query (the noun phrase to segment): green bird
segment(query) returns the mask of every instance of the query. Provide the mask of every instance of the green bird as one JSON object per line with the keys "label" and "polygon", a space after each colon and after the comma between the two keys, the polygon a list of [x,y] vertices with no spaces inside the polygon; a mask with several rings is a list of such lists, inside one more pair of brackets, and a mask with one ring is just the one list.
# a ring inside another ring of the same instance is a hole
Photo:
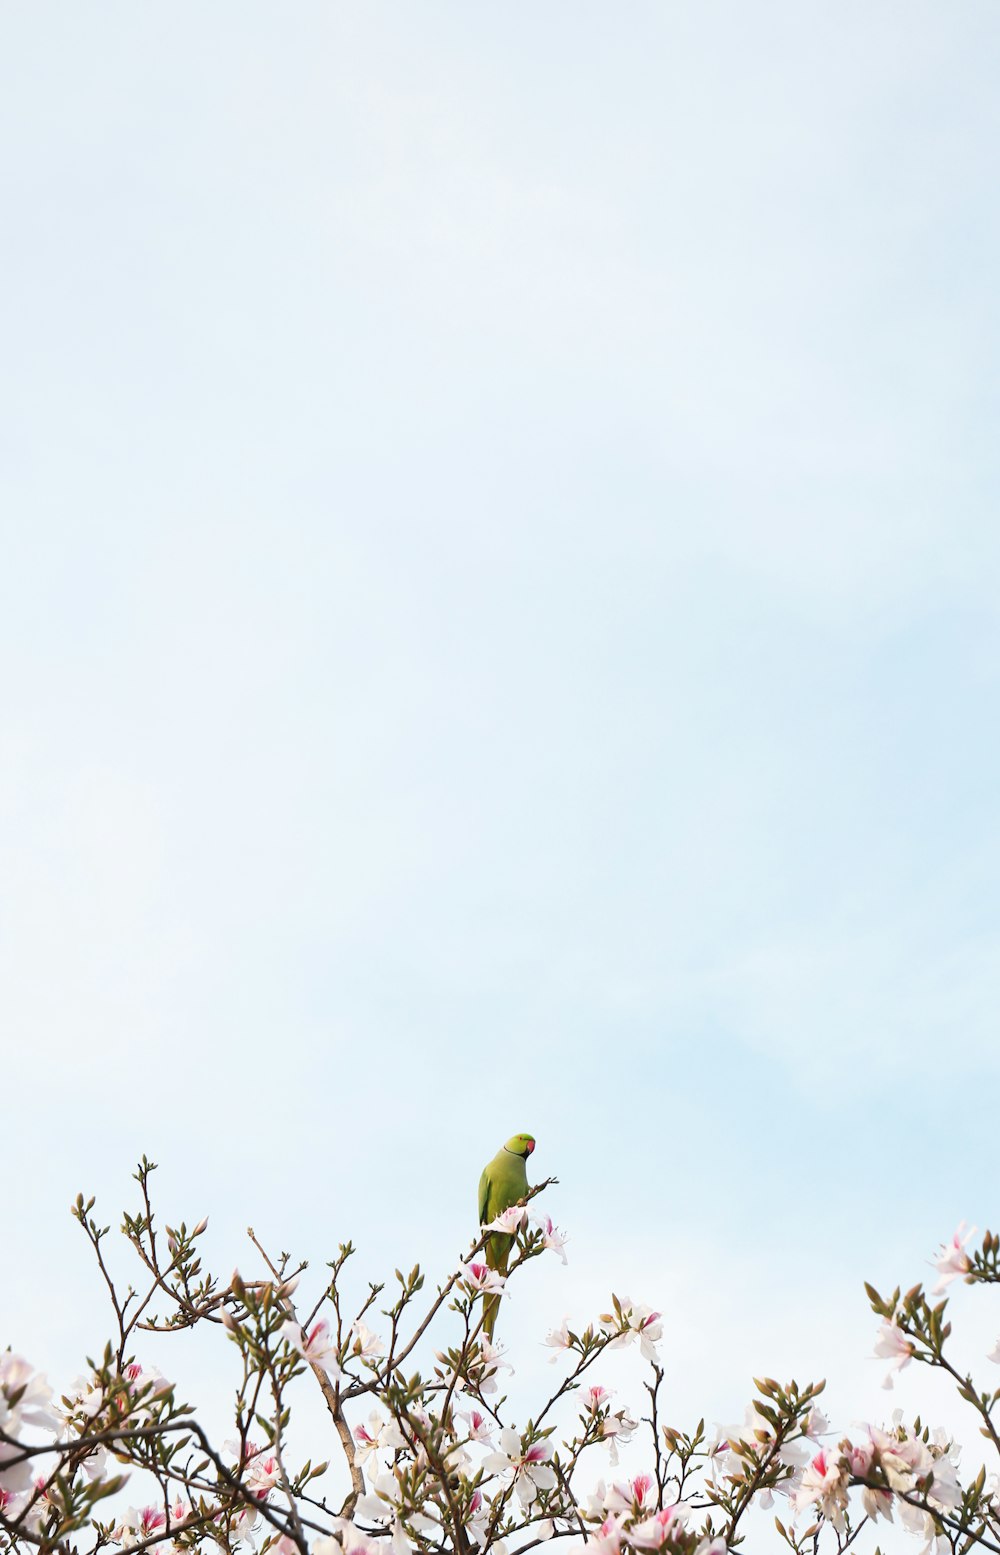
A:
{"label": "green bird", "polygon": [[[480,1178],[478,1205],[480,1226],[487,1225],[528,1193],[526,1161],[535,1148],[535,1139],[528,1133],[520,1133],[510,1137],[484,1169]],[[485,1244],[486,1265],[505,1276],[514,1236],[493,1232]],[[487,1338],[492,1340],[500,1299],[498,1294],[487,1296],[484,1302],[483,1327]]]}

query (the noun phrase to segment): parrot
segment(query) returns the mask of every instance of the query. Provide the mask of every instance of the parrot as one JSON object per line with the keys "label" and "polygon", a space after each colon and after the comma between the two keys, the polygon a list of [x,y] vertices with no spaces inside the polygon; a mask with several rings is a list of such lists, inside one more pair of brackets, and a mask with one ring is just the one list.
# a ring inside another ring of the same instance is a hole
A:
{"label": "parrot", "polygon": [[[535,1148],[535,1137],[526,1133],[518,1133],[509,1138],[482,1172],[479,1185],[478,1207],[480,1226],[489,1224],[506,1209],[515,1204],[528,1193],[526,1161]],[[513,1236],[494,1232],[486,1242],[485,1255],[487,1266],[506,1276]],[[500,1296],[495,1294],[487,1297],[484,1303],[483,1327],[487,1338],[492,1341]]]}

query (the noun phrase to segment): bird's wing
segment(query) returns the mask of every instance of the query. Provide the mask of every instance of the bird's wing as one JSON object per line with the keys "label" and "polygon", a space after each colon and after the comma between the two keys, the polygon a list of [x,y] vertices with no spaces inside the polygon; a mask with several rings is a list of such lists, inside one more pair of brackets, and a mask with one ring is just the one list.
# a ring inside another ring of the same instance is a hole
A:
{"label": "bird's wing", "polygon": [[479,1212],[479,1222],[481,1226],[487,1223],[492,1217],[489,1212],[491,1181],[488,1167],[482,1171],[479,1186],[478,1206]]}

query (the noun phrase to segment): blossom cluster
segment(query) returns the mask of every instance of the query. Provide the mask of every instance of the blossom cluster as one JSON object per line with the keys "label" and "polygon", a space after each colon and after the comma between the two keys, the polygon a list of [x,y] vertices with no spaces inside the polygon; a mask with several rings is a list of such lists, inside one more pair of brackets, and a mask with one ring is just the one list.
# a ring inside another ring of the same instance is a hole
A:
{"label": "blossom cluster", "polygon": [[[534,1259],[550,1254],[566,1262],[566,1238],[549,1217],[530,1216],[526,1200],[493,1220],[428,1297],[420,1268],[396,1273],[396,1295],[373,1283],[357,1309],[346,1307],[344,1270],[355,1249],[342,1243],[311,1309],[300,1303],[303,1266],[271,1259],[253,1237],[265,1267],[261,1278],[219,1280],[204,1270],[198,1246],[207,1222],[172,1228],[158,1241],[145,1162],[140,1164],[141,1211],[125,1218],[125,1233],[152,1278],[149,1292],[118,1295],[101,1247],[105,1236],[81,1198],[75,1209],[111,1290],[118,1332],[102,1357],[57,1400],[46,1378],[11,1351],[0,1356],[0,1552],[80,1555],[75,1536],[89,1528],[96,1545],[161,1555],[244,1555],[516,1555],[521,1546],[563,1541],[568,1555],[724,1555],[744,1540],[752,1518],[768,1512],[795,1555],[813,1552],[826,1534],[837,1551],[888,1521],[922,1540],[926,1551],[1000,1547],[998,1481],[985,1473],[964,1481],[955,1440],[901,1415],[836,1437],[818,1402],[823,1386],[761,1379],[739,1422],[685,1432],[662,1422],[668,1327],[660,1310],[618,1294],[582,1323],[566,1317],[539,1340],[563,1371],[527,1418],[515,1419],[507,1397],[514,1360],[484,1327],[484,1313]],[[947,1359],[946,1291],[955,1280],[1000,1284],[1000,1238],[960,1229],[933,1260],[940,1281],[929,1297],[921,1284],[886,1298],[867,1287],[879,1324],[874,1355],[889,1363],[888,1382],[913,1361],[951,1374],[986,1439],[1000,1455],[993,1415],[1000,1392],[980,1392]],[[231,1343],[239,1370],[233,1437],[217,1450],[163,1375],[131,1354],[139,1331],[181,1332],[214,1322]],[[295,1462],[289,1444],[289,1420],[310,1377],[320,1389],[338,1462]],[[646,1370],[639,1393],[621,1399],[600,1375],[603,1356],[628,1350]],[[493,1268],[482,1252],[496,1233],[512,1238],[505,1272]],[[171,1302],[166,1318],[149,1314],[152,1294]]]}

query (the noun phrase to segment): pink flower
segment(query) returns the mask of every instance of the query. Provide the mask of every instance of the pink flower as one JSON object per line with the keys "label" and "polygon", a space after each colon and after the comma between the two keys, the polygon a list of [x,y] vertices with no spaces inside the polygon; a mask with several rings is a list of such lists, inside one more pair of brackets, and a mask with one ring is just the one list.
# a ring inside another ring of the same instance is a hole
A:
{"label": "pink flower", "polygon": [[607,1510],[633,1514],[637,1516],[650,1511],[655,1489],[654,1482],[649,1474],[640,1474],[627,1482],[614,1482],[605,1497],[605,1506]]}
{"label": "pink flower", "polygon": [[827,1520],[837,1529],[842,1528],[847,1504],[848,1472],[844,1460],[821,1449],[804,1471],[800,1485],[795,1494],[794,1503],[797,1510],[817,1504]]}
{"label": "pink flower", "polygon": [[282,1326],[280,1332],[290,1347],[311,1364],[319,1366],[336,1382],[344,1376],[338,1362],[336,1346],[330,1342],[330,1326],[327,1320],[317,1321],[305,1336],[300,1326],[288,1319]]}
{"label": "pink flower", "polygon": [[637,1526],[632,1528],[628,1536],[630,1542],[637,1548],[659,1549],[678,1532],[682,1529],[691,1509],[684,1503],[677,1503],[656,1512]]}
{"label": "pink flower", "polygon": [[465,1527],[473,1542],[481,1547],[484,1545],[488,1528],[487,1506],[481,1491],[477,1488],[471,1497],[468,1516]]}
{"label": "pink flower", "polygon": [[477,1409],[473,1408],[469,1411],[459,1411],[459,1417],[467,1422],[467,1441],[493,1444],[494,1425],[490,1418]]}
{"label": "pink flower", "polygon": [[257,1500],[266,1501],[270,1491],[280,1478],[280,1467],[276,1455],[269,1449],[260,1449],[250,1461],[247,1476],[247,1487]]}
{"label": "pink flower", "polygon": [[848,1442],[842,1444],[851,1474],[860,1479],[865,1478],[870,1470],[874,1453],[874,1445],[870,1440],[859,1444]]}
{"label": "pink flower", "polygon": [[583,1391],[581,1398],[582,1405],[586,1412],[595,1413],[610,1402],[613,1395],[611,1391],[599,1385],[592,1385]]}
{"label": "pink flower", "polygon": [[526,1207],[514,1205],[501,1212],[493,1221],[486,1225],[483,1229],[514,1236],[525,1222],[528,1214]]}
{"label": "pink flower", "polygon": [[166,1526],[166,1513],[156,1506],[146,1506],[139,1510],[129,1507],[122,1521],[112,1532],[111,1536],[114,1541],[126,1547],[148,1540]]}
{"label": "pink flower", "polygon": [[402,1449],[406,1443],[395,1421],[383,1419],[375,1410],[369,1416],[368,1426],[357,1426],[354,1433],[358,1445],[357,1458],[358,1462],[363,1464],[370,1459],[374,1460],[377,1454],[387,1450]]}
{"label": "pink flower", "polygon": [[933,1261],[935,1266],[942,1277],[934,1289],[933,1294],[937,1295],[943,1292],[952,1280],[967,1273],[972,1267],[972,1261],[963,1248],[974,1235],[976,1227],[972,1227],[963,1237],[966,1222],[962,1221],[949,1242],[944,1243]]}
{"label": "pink flower", "polygon": [[467,1263],[459,1263],[459,1276],[469,1293],[474,1296],[481,1294],[502,1294],[506,1283],[505,1278],[483,1262],[474,1261]]}
{"label": "pink flower", "polygon": [[622,1527],[624,1520],[624,1514],[613,1514],[605,1519],[595,1533],[592,1533],[585,1549],[594,1551],[594,1555],[619,1555],[622,1538]]}

